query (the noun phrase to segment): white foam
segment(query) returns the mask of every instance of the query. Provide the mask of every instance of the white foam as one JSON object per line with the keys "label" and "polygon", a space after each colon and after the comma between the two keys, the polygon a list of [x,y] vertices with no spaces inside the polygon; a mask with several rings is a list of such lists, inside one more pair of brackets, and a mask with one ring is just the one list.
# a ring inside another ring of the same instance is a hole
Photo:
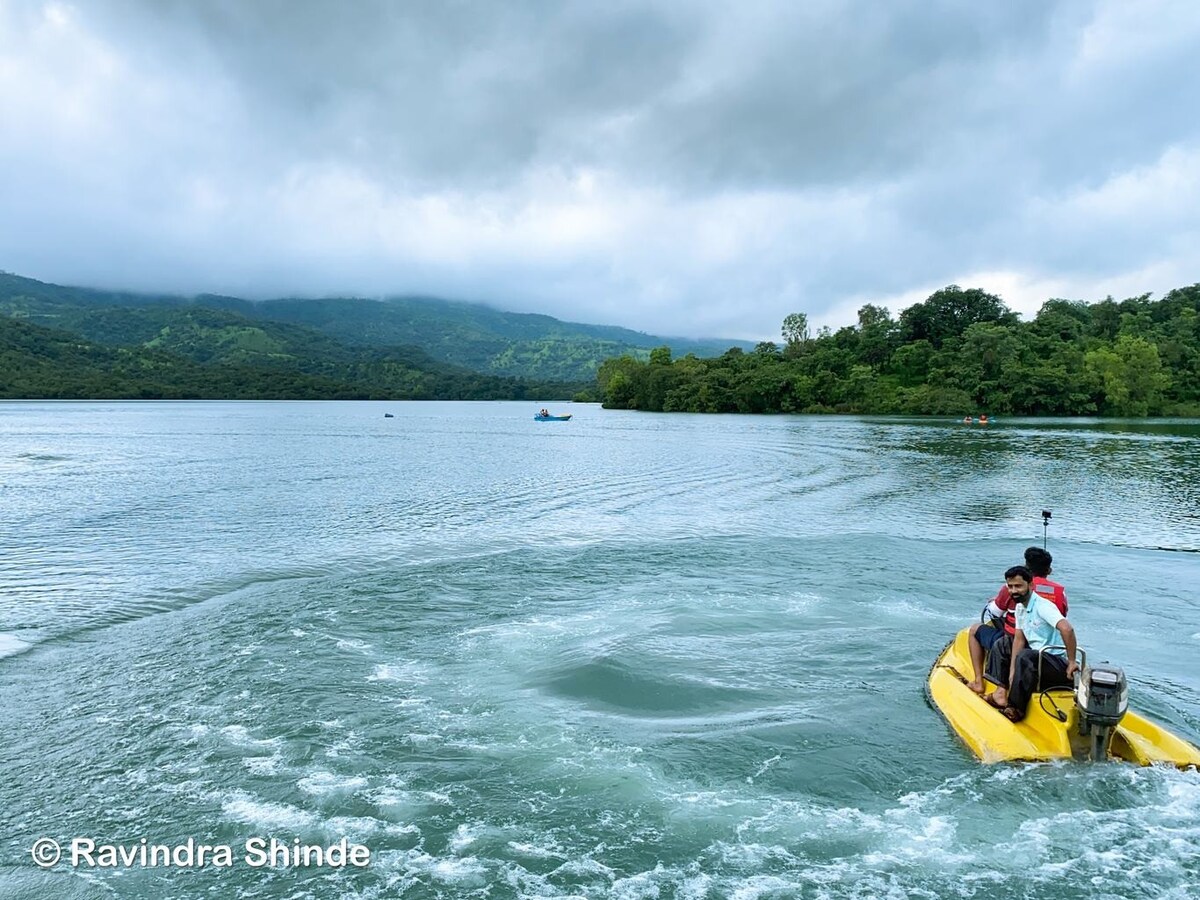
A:
{"label": "white foam", "polygon": [[418,746],[437,742],[442,740],[442,735],[435,733],[429,733],[411,732],[405,736],[404,740],[414,745]]}
{"label": "white foam", "polygon": [[426,853],[417,852],[410,855],[407,861],[407,867],[410,872],[425,872],[437,880],[448,884],[481,883],[485,880],[486,870],[482,863],[475,857],[434,857]]}
{"label": "white foam", "polygon": [[276,774],[282,761],[281,753],[277,752],[269,756],[247,757],[242,760],[242,765],[253,774],[258,775],[269,775]]}
{"label": "white foam", "polygon": [[509,841],[507,845],[513,852],[533,858],[544,859],[556,858],[561,859],[565,857],[558,845],[547,847],[527,842]]}
{"label": "white foam", "polygon": [[963,614],[959,612],[940,612],[932,610],[926,605],[908,599],[891,596],[892,597],[881,597],[869,603],[870,607],[881,612],[886,616],[907,619],[936,620],[952,622],[957,622],[963,619]]}
{"label": "white foam", "polygon": [[797,888],[798,884],[773,875],[756,875],[747,879],[730,894],[731,900],[756,900],[760,897],[767,896],[788,896],[793,895]]}
{"label": "white foam", "polygon": [[0,633],[0,658],[20,653],[32,646],[31,644],[18,638],[14,635],[5,633]]}
{"label": "white foam", "polygon": [[570,859],[554,870],[553,875],[592,876],[598,875],[611,880],[617,875],[613,869],[591,857],[581,857],[583,858]]}
{"label": "white foam", "polygon": [[449,842],[450,849],[456,854],[460,854],[462,850],[466,849],[485,833],[486,827],[480,824],[468,825],[464,823],[459,825]]}
{"label": "white foam", "polygon": [[[324,823],[327,831],[333,834],[342,835],[353,837],[367,835],[378,831],[385,824],[377,819],[370,817],[346,816],[335,816]],[[383,829],[389,833],[398,834],[412,833],[415,829],[410,825],[388,825]]]}
{"label": "white foam", "polygon": [[321,770],[313,772],[297,781],[299,788],[306,793],[317,796],[324,796],[340,793],[350,793],[366,786],[368,782],[366,778],[361,776],[344,776]]}
{"label": "white foam", "polygon": [[420,666],[410,663],[400,664],[377,664],[374,668],[372,674],[367,677],[367,682],[390,681],[406,681],[422,683],[426,680]]}
{"label": "white foam", "polygon": [[356,732],[350,731],[344,738],[331,744],[325,752],[326,757],[335,758],[339,757],[344,753],[356,751],[362,742],[361,738]]}
{"label": "white foam", "polygon": [[752,784],[754,779],[764,774],[768,771],[772,764],[781,760],[782,756],[778,754],[764,761],[758,768],[753,775],[747,777],[747,782]]}
{"label": "white foam", "polygon": [[680,887],[679,896],[685,900],[704,900],[713,894],[713,877],[707,874],[699,875],[685,878]]}
{"label": "white foam", "polygon": [[259,800],[244,792],[238,792],[222,803],[222,810],[228,816],[241,822],[266,828],[286,829],[293,832],[314,827],[319,821],[316,815],[287,804],[275,803]]}
{"label": "white foam", "polygon": [[654,870],[615,880],[611,886],[611,896],[625,900],[643,900],[643,898],[656,898],[660,896],[659,884],[666,872],[660,862]]}
{"label": "white foam", "polygon": [[221,732],[229,742],[238,746],[249,747],[276,747],[283,742],[279,737],[263,739],[257,739],[252,737],[245,726],[236,725],[222,727]]}
{"label": "white foam", "polygon": [[776,858],[787,858],[791,855],[784,848],[772,845],[748,842],[730,843],[722,841],[716,843],[714,847],[720,855],[721,859],[738,869],[747,869],[751,870],[761,868],[770,860]]}
{"label": "white foam", "polygon": [[381,809],[389,809],[406,806],[412,803],[412,796],[410,792],[399,787],[383,787],[372,791],[365,796],[373,804]]}

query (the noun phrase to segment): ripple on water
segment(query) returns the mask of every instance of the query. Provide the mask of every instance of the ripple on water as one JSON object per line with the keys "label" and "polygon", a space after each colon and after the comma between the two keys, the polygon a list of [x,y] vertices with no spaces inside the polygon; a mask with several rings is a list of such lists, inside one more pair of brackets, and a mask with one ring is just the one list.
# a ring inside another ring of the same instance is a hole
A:
{"label": "ripple on water", "polygon": [[0,633],[0,658],[18,654],[30,648],[33,645],[11,634],[4,634]]}
{"label": "ripple on water", "polygon": [[[988,435],[927,421],[648,416],[602,412],[551,442],[505,426],[506,405],[476,405],[457,418],[436,405],[416,406],[404,444],[379,445],[351,404],[306,406],[147,406],[133,439],[106,414],[92,446],[80,446],[76,423],[58,435],[71,464],[32,465],[4,484],[0,531],[13,536],[0,564],[0,655],[48,637],[50,645],[5,662],[0,701],[21,751],[4,753],[0,803],[13,821],[60,829],[152,826],[171,833],[254,831],[315,840],[361,834],[374,851],[369,871],[294,889],[295,896],[714,897],[1060,897],[1065,883],[1082,898],[1191,897],[1200,843],[1199,775],[1113,766],[978,766],[924,702],[920,686],[933,653],[976,613],[1006,564],[1042,534],[1037,510],[1055,507],[1050,539],[1084,630],[1104,637],[1114,620],[1137,691],[1194,733],[1197,681],[1169,635],[1196,643],[1194,558],[1113,545],[1198,547],[1196,440],[1109,440],[1060,422],[1044,440],[1033,422]],[[284,888],[240,872],[213,886],[183,879],[155,886],[155,896],[250,895]],[[1106,590],[1115,570],[1156,598],[1148,613]],[[184,432],[161,433],[161,423],[219,410]],[[1016,842],[1029,848],[1020,865],[994,849]],[[124,445],[120,473],[100,462]]]}

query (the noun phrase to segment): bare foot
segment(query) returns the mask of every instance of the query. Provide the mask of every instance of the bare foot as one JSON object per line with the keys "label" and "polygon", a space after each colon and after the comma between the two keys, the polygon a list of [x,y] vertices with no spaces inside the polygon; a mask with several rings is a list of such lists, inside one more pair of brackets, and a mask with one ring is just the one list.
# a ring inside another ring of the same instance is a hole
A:
{"label": "bare foot", "polygon": [[981,680],[976,680],[968,683],[968,688],[976,694],[983,694],[984,690]]}
{"label": "bare foot", "polygon": [[1006,689],[997,686],[991,697],[989,702],[1001,709],[1007,706],[1008,699]]}

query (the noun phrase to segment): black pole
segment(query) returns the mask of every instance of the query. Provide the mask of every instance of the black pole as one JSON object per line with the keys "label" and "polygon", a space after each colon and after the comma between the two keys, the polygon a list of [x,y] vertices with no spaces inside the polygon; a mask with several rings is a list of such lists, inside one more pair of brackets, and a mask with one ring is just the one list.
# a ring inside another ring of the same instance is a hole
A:
{"label": "black pole", "polygon": [[1043,549],[1046,549],[1047,545],[1047,537],[1049,520],[1051,519],[1052,515],[1051,511],[1045,509],[1041,512],[1043,519]]}

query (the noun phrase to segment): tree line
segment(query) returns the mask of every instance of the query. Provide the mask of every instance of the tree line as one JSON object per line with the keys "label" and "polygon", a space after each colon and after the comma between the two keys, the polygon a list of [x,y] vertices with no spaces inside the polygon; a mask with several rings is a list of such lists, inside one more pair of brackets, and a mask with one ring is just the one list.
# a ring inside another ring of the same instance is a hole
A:
{"label": "tree line", "polygon": [[1129,417],[1200,415],[1200,288],[1200,284],[1173,290],[1157,301],[1146,295],[1118,301],[1111,298],[1095,303],[1054,299],[1045,302],[1032,321],[1024,322],[996,296],[977,288],[945,287],[893,318],[888,309],[869,304],[859,309],[855,325],[811,333],[805,313],[793,313],[782,322],[782,344],[762,342],[750,353],[734,347],[716,359],[672,358],[670,347],[655,348],[646,363],[627,355],[604,361],[597,375],[598,390],[605,407],[657,411],[773,413],[1100,415]]}

